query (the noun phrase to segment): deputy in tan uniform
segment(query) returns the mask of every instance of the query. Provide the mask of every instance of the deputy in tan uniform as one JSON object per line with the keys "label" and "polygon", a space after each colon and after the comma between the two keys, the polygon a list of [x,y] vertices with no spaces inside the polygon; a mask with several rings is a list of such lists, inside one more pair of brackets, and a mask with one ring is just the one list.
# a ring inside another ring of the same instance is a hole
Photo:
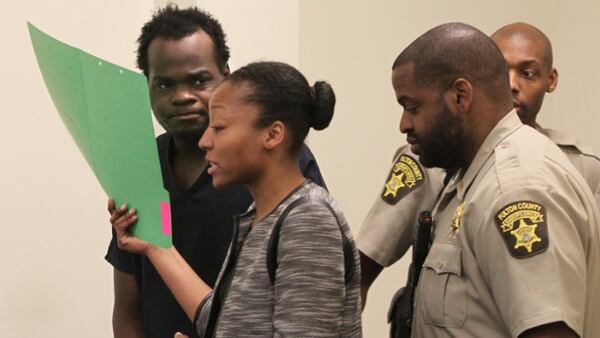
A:
{"label": "deputy in tan uniform", "polygon": [[507,65],[493,41],[469,25],[455,23],[438,26],[418,38],[398,56],[393,66],[392,80],[397,99],[404,109],[399,127],[423,166],[457,170],[433,208],[435,223],[430,251],[424,264],[416,294],[412,337],[600,337],[600,321],[593,316],[600,311],[600,233],[600,214],[588,185],[560,149],[546,137],[522,124],[512,106]]}
{"label": "deputy in tan uniform", "polygon": [[545,94],[554,92],[558,83],[558,72],[553,66],[553,55],[551,43],[547,36],[534,26],[520,22],[507,25],[501,28],[492,35],[493,40],[499,48],[508,64],[511,88],[513,96],[513,104],[522,122],[536,129],[557,144],[582,175],[594,193],[598,205],[600,206],[600,157],[598,153],[580,143],[576,137],[560,131],[543,128],[535,121],[542,105]]}
{"label": "deputy in tan uniform", "polygon": [[[600,208],[600,157],[591,149],[581,144],[574,136],[555,130],[543,128],[535,121],[542,105],[545,94],[554,92],[558,83],[558,72],[553,66],[552,46],[545,34],[535,27],[525,23],[513,23],[503,27],[493,34],[492,38],[502,53],[509,67],[509,76],[513,101],[513,106],[522,122],[536,129],[557,144],[588,183]],[[364,301],[370,286],[385,266],[390,266],[404,255],[412,242],[412,235],[418,212],[422,210],[430,210],[443,187],[442,182],[444,171],[425,168],[427,180],[426,187],[414,190],[403,202],[391,203],[382,197],[386,191],[385,187],[365,219],[360,231],[357,241],[361,254],[362,294]],[[402,146],[397,152],[394,160],[398,159],[398,154],[406,152],[408,156],[415,157],[406,146]],[[389,184],[390,175],[385,183]]]}

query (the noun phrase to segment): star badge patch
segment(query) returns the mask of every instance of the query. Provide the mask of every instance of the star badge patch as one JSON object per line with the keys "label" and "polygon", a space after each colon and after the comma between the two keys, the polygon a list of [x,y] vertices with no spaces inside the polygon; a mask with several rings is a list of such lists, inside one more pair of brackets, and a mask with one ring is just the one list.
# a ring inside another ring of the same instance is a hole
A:
{"label": "star badge patch", "polygon": [[495,217],[495,221],[509,251],[514,258],[525,258],[533,256],[546,250],[549,244],[549,240],[547,226],[546,212],[544,206],[538,203],[530,201],[518,201],[509,204],[500,210]]}
{"label": "star badge patch", "polygon": [[389,204],[394,205],[401,199],[409,193],[424,183],[425,178],[420,164],[414,159],[411,156],[403,154],[396,161],[386,181],[381,197]]}

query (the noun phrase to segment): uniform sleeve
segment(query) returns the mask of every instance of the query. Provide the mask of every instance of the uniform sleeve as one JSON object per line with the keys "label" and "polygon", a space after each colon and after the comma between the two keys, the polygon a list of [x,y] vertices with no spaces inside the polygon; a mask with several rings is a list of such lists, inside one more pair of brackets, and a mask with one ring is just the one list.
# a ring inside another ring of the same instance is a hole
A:
{"label": "uniform sleeve", "polygon": [[304,177],[309,179],[318,185],[327,190],[327,187],[320,171],[320,169],[314,156],[306,144],[303,144],[299,158],[299,167]]}
{"label": "uniform sleeve", "polygon": [[[429,169],[419,166],[415,156],[408,152],[398,156],[382,189],[365,219],[357,237],[357,246],[361,252],[379,264],[385,267],[389,266],[401,258],[412,244],[414,231],[419,213],[425,210],[431,211],[436,200],[444,185],[443,183],[445,174],[442,169]],[[419,170],[423,178],[422,183],[409,181],[411,173],[416,177]],[[414,162],[417,166],[400,166],[402,170],[396,170],[398,163],[403,164],[400,160],[405,155],[404,162]],[[391,184],[396,177],[399,181],[400,188],[396,191],[390,189]],[[392,199],[394,192],[398,198]]]}
{"label": "uniform sleeve", "polygon": [[344,271],[344,264],[341,231],[334,217],[326,207],[316,204],[304,204],[292,210],[281,227],[277,258],[278,265],[274,287],[274,309],[273,324],[276,337],[327,337],[338,336],[342,326],[345,300]]}
{"label": "uniform sleeve", "polygon": [[501,194],[492,205],[483,207],[490,210],[482,213],[483,217],[472,238],[474,254],[504,321],[512,336],[517,337],[526,330],[549,323],[562,321],[581,336],[583,331],[586,288],[586,266],[586,259],[589,219],[574,193],[557,192],[555,187],[522,187],[517,190]]}
{"label": "uniform sleeve", "polygon": [[105,260],[111,264],[114,268],[122,272],[132,275],[134,275],[136,270],[135,266],[137,261],[140,259],[139,255],[133,254],[123,250],[119,249],[117,245],[116,238],[114,230],[112,232],[112,236],[107,252],[105,256]]}

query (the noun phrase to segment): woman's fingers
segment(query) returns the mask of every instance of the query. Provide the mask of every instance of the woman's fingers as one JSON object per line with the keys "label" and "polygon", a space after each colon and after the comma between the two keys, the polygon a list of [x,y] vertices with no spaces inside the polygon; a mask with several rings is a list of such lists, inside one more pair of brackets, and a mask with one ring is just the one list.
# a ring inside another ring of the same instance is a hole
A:
{"label": "woman's fingers", "polygon": [[126,230],[133,224],[137,221],[137,212],[135,209],[131,209],[126,212],[127,213],[119,214],[120,216],[114,220],[113,225],[113,227],[117,230],[121,230],[125,231]]}
{"label": "woman's fingers", "polygon": [[113,199],[109,198],[108,200],[107,207],[109,214],[113,214],[115,210],[115,204]]}
{"label": "woman's fingers", "polygon": [[120,217],[121,217],[127,213],[128,212],[128,208],[126,204],[124,204],[117,209],[113,209],[113,211],[111,214],[110,221],[114,226],[115,221]]}

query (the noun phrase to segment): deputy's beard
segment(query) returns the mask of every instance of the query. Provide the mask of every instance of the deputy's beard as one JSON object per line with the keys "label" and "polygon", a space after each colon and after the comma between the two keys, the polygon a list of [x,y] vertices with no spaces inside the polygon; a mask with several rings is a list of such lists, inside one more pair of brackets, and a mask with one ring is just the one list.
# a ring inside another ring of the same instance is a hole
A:
{"label": "deputy's beard", "polygon": [[421,136],[417,135],[421,148],[419,160],[424,167],[438,167],[446,169],[450,169],[462,167],[465,163],[466,137],[463,121],[460,117],[453,115],[445,103],[441,103],[441,110],[436,120],[429,130],[428,134]]}

